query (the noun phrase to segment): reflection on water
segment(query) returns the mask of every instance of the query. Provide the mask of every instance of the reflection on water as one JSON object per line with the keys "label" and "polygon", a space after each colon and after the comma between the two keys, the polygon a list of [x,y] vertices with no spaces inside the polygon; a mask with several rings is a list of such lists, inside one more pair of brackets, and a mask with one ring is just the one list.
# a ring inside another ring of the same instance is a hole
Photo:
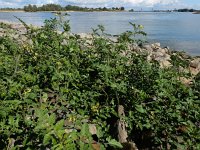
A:
{"label": "reflection on water", "polygon": [[[70,16],[67,17],[70,21],[72,32],[77,33],[84,33],[82,32],[88,33],[92,32],[91,28],[96,28],[100,24],[105,26],[107,32],[113,34],[119,34],[127,30],[131,30],[130,22],[138,24],[142,24],[145,28],[145,30],[148,34],[147,38],[151,41],[161,42],[162,46],[169,46],[172,48],[180,50],[184,50],[191,54],[196,55],[200,55],[200,30],[199,26],[200,22],[200,15],[196,15],[189,13],[149,13],[115,12],[69,12]],[[54,14],[47,12],[28,13],[22,12],[11,12],[7,13],[3,12],[0,12],[0,20],[6,20],[10,21],[17,22],[17,19],[13,16],[17,16],[29,24],[37,25],[42,26],[45,19],[49,19],[54,17]]]}

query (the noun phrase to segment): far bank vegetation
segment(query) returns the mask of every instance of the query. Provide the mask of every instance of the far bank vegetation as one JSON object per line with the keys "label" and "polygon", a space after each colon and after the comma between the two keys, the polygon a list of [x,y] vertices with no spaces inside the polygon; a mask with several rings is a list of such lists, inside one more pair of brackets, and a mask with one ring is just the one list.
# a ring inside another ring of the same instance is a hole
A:
{"label": "far bank vegetation", "polygon": [[62,7],[61,5],[55,4],[49,4],[43,5],[39,7],[35,5],[30,5],[30,4],[26,6],[24,6],[24,11],[29,12],[45,11],[123,11],[126,9],[123,7],[116,7],[108,8],[104,7],[94,8],[81,7],[77,6],[69,5]]}

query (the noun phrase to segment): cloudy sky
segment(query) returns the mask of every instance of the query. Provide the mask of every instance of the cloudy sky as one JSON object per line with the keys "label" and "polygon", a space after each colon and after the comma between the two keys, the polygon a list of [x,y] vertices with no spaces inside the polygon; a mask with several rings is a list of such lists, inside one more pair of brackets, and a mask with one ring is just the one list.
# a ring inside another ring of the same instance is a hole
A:
{"label": "cloudy sky", "polygon": [[127,8],[156,8],[165,9],[184,8],[191,8],[200,9],[200,0],[0,0],[0,6],[1,8],[6,7],[22,7],[25,5],[30,4],[43,5],[41,4],[54,3],[64,5],[69,5],[67,4],[76,5],[90,7],[113,7],[118,7],[123,6]]}

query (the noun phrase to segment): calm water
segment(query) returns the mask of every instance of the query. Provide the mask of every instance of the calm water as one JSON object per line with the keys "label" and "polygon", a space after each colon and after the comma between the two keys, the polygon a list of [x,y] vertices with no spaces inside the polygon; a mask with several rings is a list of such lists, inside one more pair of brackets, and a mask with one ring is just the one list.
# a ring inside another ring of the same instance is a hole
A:
{"label": "calm water", "polygon": [[[131,30],[130,22],[143,25],[145,27],[144,31],[148,33],[147,39],[152,42],[160,42],[162,46],[168,46],[173,49],[179,50],[183,50],[193,55],[200,55],[200,15],[196,14],[186,13],[149,13],[115,12],[71,12],[69,17],[67,17],[70,21],[72,32],[77,33],[89,33],[92,31],[91,28],[96,28],[100,24],[105,26],[107,32],[113,34],[119,34],[127,30]],[[54,14],[47,12],[28,13],[20,12],[14,12],[16,13],[11,12],[7,13],[3,12],[0,12],[0,20],[5,20],[17,22],[17,20],[14,15],[20,18],[26,22],[30,24],[37,25],[43,25],[43,21],[52,17],[54,17]]]}

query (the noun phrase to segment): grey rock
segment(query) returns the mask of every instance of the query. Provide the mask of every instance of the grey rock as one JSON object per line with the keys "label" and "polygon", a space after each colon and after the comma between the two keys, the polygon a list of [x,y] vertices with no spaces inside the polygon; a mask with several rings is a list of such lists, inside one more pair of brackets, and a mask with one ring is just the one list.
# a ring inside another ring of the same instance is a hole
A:
{"label": "grey rock", "polygon": [[200,71],[200,70],[192,67],[189,68],[189,69],[192,75],[196,76]]}
{"label": "grey rock", "polygon": [[151,53],[153,50],[151,46],[152,45],[144,45],[143,47],[147,52]]}
{"label": "grey rock", "polygon": [[25,27],[21,24],[11,24],[11,28],[14,29],[21,29]]}
{"label": "grey rock", "polygon": [[93,42],[90,40],[86,40],[86,43],[90,45],[92,45]]}
{"label": "grey rock", "polygon": [[172,66],[172,65],[169,61],[165,60],[160,62],[160,67],[162,68],[166,68]]}
{"label": "grey rock", "polygon": [[163,53],[163,54],[167,53],[165,49],[159,48],[155,50],[157,51],[155,52]]}
{"label": "grey rock", "polygon": [[20,37],[23,42],[25,42],[27,39],[27,37],[23,35]]}
{"label": "grey rock", "polygon": [[110,38],[112,42],[113,41],[115,43],[119,42],[117,41],[119,40],[115,37],[112,37]]}
{"label": "grey rock", "polygon": [[33,45],[33,41],[31,39],[27,41],[28,44]]}
{"label": "grey rock", "polygon": [[168,54],[166,54],[164,55],[166,60],[171,60],[171,56]]}
{"label": "grey rock", "polygon": [[0,32],[4,32],[4,29],[2,28],[0,28]]}
{"label": "grey rock", "polygon": [[67,45],[68,43],[66,39],[65,38],[61,44],[63,45]]}
{"label": "grey rock", "polygon": [[165,49],[169,50],[171,49],[167,46],[163,48],[165,48]]}
{"label": "grey rock", "polygon": [[4,35],[5,34],[0,32],[0,37],[3,37]]}
{"label": "grey rock", "polygon": [[80,38],[90,38],[88,39],[92,38],[92,35],[91,34],[83,33],[78,33],[80,34],[76,34],[80,36]]}
{"label": "grey rock", "polygon": [[154,46],[159,47],[161,46],[160,43],[154,43]]}
{"label": "grey rock", "polygon": [[26,34],[27,33],[26,29],[23,29],[19,31],[19,34]]}
{"label": "grey rock", "polygon": [[164,53],[160,52],[154,52],[153,55],[154,58],[160,57],[164,57]]}
{"label": "grey rock", "polygon": [[18,39],[19,38],[19,34],[16,34],[12,36],[14,39]]}
{"label": "grey rock", "polygon": [[129,50],[134,50],[132,51],[140,52],[141,50],[137,45],[133,44],[131,45],[129,45]]}
{"label": "grey rock", "polygon": [[200,58],[195,58],[197,59],[192,60],[190,64],[191,67],[195,68],[200,70]]}
{"label": "grey rock", "polygon": [[152,61],[152,59],[151,55],[148,55],[147,57],[147,61]]}
{"label": "grey rock", "polygon": [[97,132],[96,125],[94,124],[89,124],[89,132],[93,135],[97,134]]}
{"label": "grey rock", "polygon": [[200,58],[197,58],[193,59],[190,63],[190,71],[193,75],[197,75],[200,71]]}
{"label": "grey rock", "polygon": [[155,44],[151,44],[151,46],[154,50],[160,48],[161,44],[160,46],[160,43],[153,43]]}

